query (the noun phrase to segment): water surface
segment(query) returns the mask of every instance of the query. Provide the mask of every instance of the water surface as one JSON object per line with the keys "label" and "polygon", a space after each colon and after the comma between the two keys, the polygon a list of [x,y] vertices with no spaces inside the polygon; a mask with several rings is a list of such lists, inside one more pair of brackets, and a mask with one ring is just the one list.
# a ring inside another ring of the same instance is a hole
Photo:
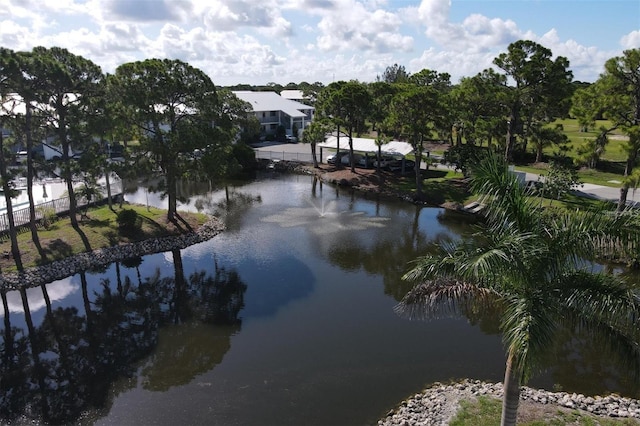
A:
{"label": "water surface", "polygon": [[[400,401],[433,382],[467,377],[500,382],[506,359],[492,319],[470,313],[470,319],[446,319],[413,323],[398,317],[392,310],[409,287],[399,279],[409,262],[439,241],[460,238],[469,228],[457,222],[439,220],[442,210],[392,201],[379,201],[315,182],[312,177],[268,175],[252,183],[221,188],[186,183],[183,190],[190,200],[182,208],[216,214],[225,220],[228,230],[211,240],[183,250],[157,254],[110,265],[102,271],[89,271],[25,292],[8,292],[2,335],[2,389],[0,399],[0,420],[26,423],[31,419],[100,425],[181,424],[297,425],[372,424]],[[585,351],[581,337],[573,335],[552,362],[553,368],[533,381],[532,385],[593,394],[615,389],[628,394],[637,393],[597,350]],[[127,196],[130,201],[165,206],[162,198],[142,188]]]}

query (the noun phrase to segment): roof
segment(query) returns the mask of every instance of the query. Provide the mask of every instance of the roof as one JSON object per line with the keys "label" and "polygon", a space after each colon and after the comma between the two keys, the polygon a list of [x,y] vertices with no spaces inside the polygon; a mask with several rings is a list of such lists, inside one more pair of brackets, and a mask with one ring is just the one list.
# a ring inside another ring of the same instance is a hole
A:
{"label": "roof", "polygon": [[302,90],[283,90],[280,92],[280,96],[286,99],[295,100],[300,100],[304,99],[304,95]]}
{"label": "roof", "polygon": [[242,100],[251,104],[254,112],[269,111],[282,111],[292,117],[303,117],[307,115],[300,110],[313,110],[314,108],[296,101],[284,98],[274,92],[235,91],[233,93]]}
{"label": "roof", "polygon": [[[414,151],[412,145],[406,142],[396,141],[391,141],[381,146],[381,153],[389,155],[406,155]],[[352,138],[354,151],[378,153],[378,147],[374,139],[362,138]],[[320,147],[337,149],[337,137],[332,135],[327,138],[325,142],[318,144]],[[340,143],[341,148],[348,148],[348,136],[341,136]]]}

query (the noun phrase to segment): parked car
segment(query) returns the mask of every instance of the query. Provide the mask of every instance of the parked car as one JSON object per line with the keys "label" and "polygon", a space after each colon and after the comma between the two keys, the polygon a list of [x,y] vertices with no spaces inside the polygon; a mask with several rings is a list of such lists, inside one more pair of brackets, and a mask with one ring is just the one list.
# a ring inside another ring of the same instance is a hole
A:
{"label": "parked car", "polygon": [[358,157],[360,158],[356,157],[356,164],[354,165],[365,168],[371,167],[374,157],[370,156],[360,156]]}
{"label": "parked car", "polygon": [[393,172],[402,172],[402,164],[404,160],[404,171],[407,172],[414,170],[415,166],[415,162],[411,160],[404,159],[395,159],[387,164],[387,169]]}
{"label": "parked car", "polygon": [[[345,165],[350,165],[351,163],[350,156],[347,151],[346,155],[341,156],[341,163]],[[364,161],[363,157],[362,156],[358,154],[354,154],[354,165],[359,165],[360,161]]]}
{"label": "parked car", "polygon": [[340,151],[340,152],[332,154],[326,157],[326,162],[329,164],[334,164],[336,163],[336,159],[340,159],[345,156],[348,156],[348,151]]}
{"label": "parked car", "polygon": [[395,157],[386,155],[387,156],[382,155],[380,161],[376,160],[374,160],[372,164],[374,168],[378,168],[378,164],[381,169],[383,169],[388,168],[389,164],[393,163],[392,162],[397,160]]}
{"label": "parked car", "polygon": [[293,136],[287,135],[285,138],[287,143],[297,143],[298,141],[298,139],[297,138]]}

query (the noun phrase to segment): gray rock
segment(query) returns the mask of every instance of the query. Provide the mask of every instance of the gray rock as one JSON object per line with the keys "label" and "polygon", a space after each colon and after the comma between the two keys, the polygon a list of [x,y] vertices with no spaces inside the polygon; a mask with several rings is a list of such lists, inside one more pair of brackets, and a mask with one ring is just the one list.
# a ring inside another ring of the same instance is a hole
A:
{"label": "gray rock", "polygon": [[[465,399],[474,399],[479,395],[486,395],[501,398],[503,394],[502,383],[486,383],[469,380],[465,380],[451,385],[436,383],[432,386],[404,401],[395,409],[388,412],[386,417],[378,421],[378,426],[407,425],[447,425],[459,409],[459,401]],[[578,408],[603,417],[623,417],[640,418],[640,402],[629,398],[623,398],[616,395],[589,397],[583,395],[551,392],[521,387],[521,400],[529,400],[544,404],[552,403],[571,408]]]}
{"label": "gray rock", "polygon": [[174,236],[153,239],[125,245],[114,246],[95,250],[90,253],[83,253],[44,265],[31,268],[19,273],[1,274],[0,279],[0,289],[11,290],[33,287],[53,281],[58,280],[85,270],[102,267],[116,261],[120,261],[128,258],[163,252],[175,249],[181,249],[210,239],[224,230],[224,225],[216,218],[212,218],[195,232]]}

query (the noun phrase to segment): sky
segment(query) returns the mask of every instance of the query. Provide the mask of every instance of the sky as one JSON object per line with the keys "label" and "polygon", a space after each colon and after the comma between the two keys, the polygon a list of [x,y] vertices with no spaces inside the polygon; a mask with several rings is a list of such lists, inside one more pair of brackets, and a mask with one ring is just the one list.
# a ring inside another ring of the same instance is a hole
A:
{"label": "sky", "polygon": [[491,67],[493,59],[506,50],[509,44],[520,39],[532,40],[550,49],[553,55],[568,57],[575,80],[592,82],[597,79],[607,59],[621,55],[625,49],[640,48],[640,0],[91,0],[0,0],[0,46],[18,51],[29,50],[36,46],[63,47],[96,63],[105,72],[112,73],[123,63],[153,58],[179,59],[206,72],[217,86],[251,84],[318,82],[325,84],[341,80],[375,81],[389,65],[400,64],[411,74],[426,68],[450,74],[452,83]]}

